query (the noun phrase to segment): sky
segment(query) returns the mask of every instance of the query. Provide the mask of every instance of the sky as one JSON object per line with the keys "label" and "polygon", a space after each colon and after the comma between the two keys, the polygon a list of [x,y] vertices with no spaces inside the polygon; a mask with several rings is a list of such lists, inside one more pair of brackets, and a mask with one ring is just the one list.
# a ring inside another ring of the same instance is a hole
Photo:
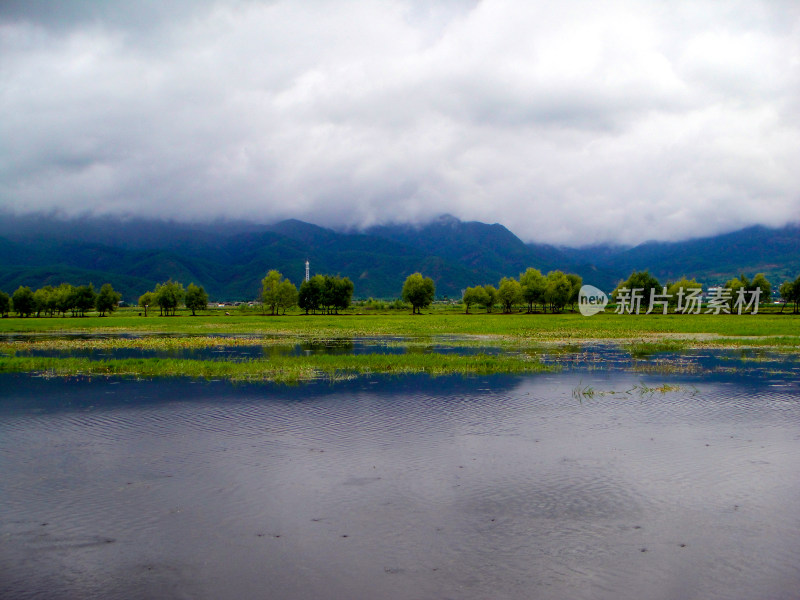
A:
{"label": "sky", "polygon": [[289,217],[339,229],[390,223],[423,222],[442,214],[506,226],[525,241],[573,246],[683,239],[731,231],[755,224],[774,226],[800,222],[800,3],[793,0],[588,1],[334,0],[137,0],[1,0],[0,5],[0,211],[70,216],[105,215],[179,220],[244,219],[268,224]]}

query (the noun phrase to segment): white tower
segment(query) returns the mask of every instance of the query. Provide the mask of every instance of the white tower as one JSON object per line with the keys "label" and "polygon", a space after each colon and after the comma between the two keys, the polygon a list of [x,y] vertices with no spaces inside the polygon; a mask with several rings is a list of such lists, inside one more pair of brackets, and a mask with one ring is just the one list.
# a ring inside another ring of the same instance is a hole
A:
{"label": "white tower", "polygon": [[305,281],[309,281],[310,275],[310,264],[308,258],[305,262]]}

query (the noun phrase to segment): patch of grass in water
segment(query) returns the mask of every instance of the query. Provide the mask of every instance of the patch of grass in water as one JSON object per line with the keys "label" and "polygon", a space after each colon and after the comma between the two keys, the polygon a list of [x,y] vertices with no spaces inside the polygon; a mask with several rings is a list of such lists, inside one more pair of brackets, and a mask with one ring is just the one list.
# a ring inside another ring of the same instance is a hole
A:
{"label": "patch of grass in water", "polygon": [[623,348],[630,353],[633,358],[645,358],[660,353],[676,353],[685,350],[689,345],[686,340],[660,340],[656,341],[642,341],[624,344]]}
{"label": "patch of grass in water", "polygon": [[471,375],[527,373],[558,370],[557,366],[543,364],[537,360],[525,357],[478,355],[463,356],[448,354],[407,354],[390,356],[374,354],[357,356],[349,355],[276,356],[265,359],[238,361],[213,361],[151,358],[108,360],[91,360],[83,358],[19,357],[0,357],[0,372],[27,372],[50,376],[92,375],[99,376],[216,378],[238,381],[265,381],[292,383],[322,378],[333,380],[368,374],[408,374],[423,373],[435,376],[456,374]]}
{"label": "patch of grass in water", "polygon": [[642,384],[638,384],[626,390],[604,390],[600,391],[595,389],[591,386],[585,386],[580,384],[572,390],[572,397],[580,401],[584,399],[591,399],[595,397],[614,396],[651,396],[655,394],[665,394],[675,392],[684,392],[689,391],[693,395],[697,394],[698,390],[692,386],[691,388],[681,385],[665,383],[657,386],[649,386]]}

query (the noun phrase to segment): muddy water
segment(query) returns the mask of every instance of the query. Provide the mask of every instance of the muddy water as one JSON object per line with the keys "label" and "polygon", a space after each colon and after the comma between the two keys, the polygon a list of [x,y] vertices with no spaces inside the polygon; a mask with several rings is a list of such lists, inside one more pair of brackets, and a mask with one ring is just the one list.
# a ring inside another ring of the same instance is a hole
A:
{"label": "muddy water", "polygon": [[791,369],[748,367],[710,375],[642,375],[625,371],[567,369],[562,373],[523,377],[437,378],[378,378],[290,387],[168,380],[40,379],[22,375],[0,375],[0,598],[522,598],[707,599],[796,598],[800,580],[800,387]]}

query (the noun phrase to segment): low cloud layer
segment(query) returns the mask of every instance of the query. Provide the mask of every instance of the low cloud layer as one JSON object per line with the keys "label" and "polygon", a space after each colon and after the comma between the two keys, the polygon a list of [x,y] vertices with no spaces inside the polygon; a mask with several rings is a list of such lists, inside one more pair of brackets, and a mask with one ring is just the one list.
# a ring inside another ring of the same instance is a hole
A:
{"label": "low cloud layer", "polygon": [[800,7],[793,1],[581,2],[549,3],[505,0],[430,2],[287,1],[67,2],[19,0],[0,3],[0,208],[18,213],[105,214],[196,220],[223,217],[269,222],[292,217],[334,227],[356,227],[396,221],[417,223],[446,212],[463,219],[502,223],[525,240],[575,245],[604,241],[633,243],[649,239],[679,239],[722,232],[757,223],[776,226],[800,219]]}

